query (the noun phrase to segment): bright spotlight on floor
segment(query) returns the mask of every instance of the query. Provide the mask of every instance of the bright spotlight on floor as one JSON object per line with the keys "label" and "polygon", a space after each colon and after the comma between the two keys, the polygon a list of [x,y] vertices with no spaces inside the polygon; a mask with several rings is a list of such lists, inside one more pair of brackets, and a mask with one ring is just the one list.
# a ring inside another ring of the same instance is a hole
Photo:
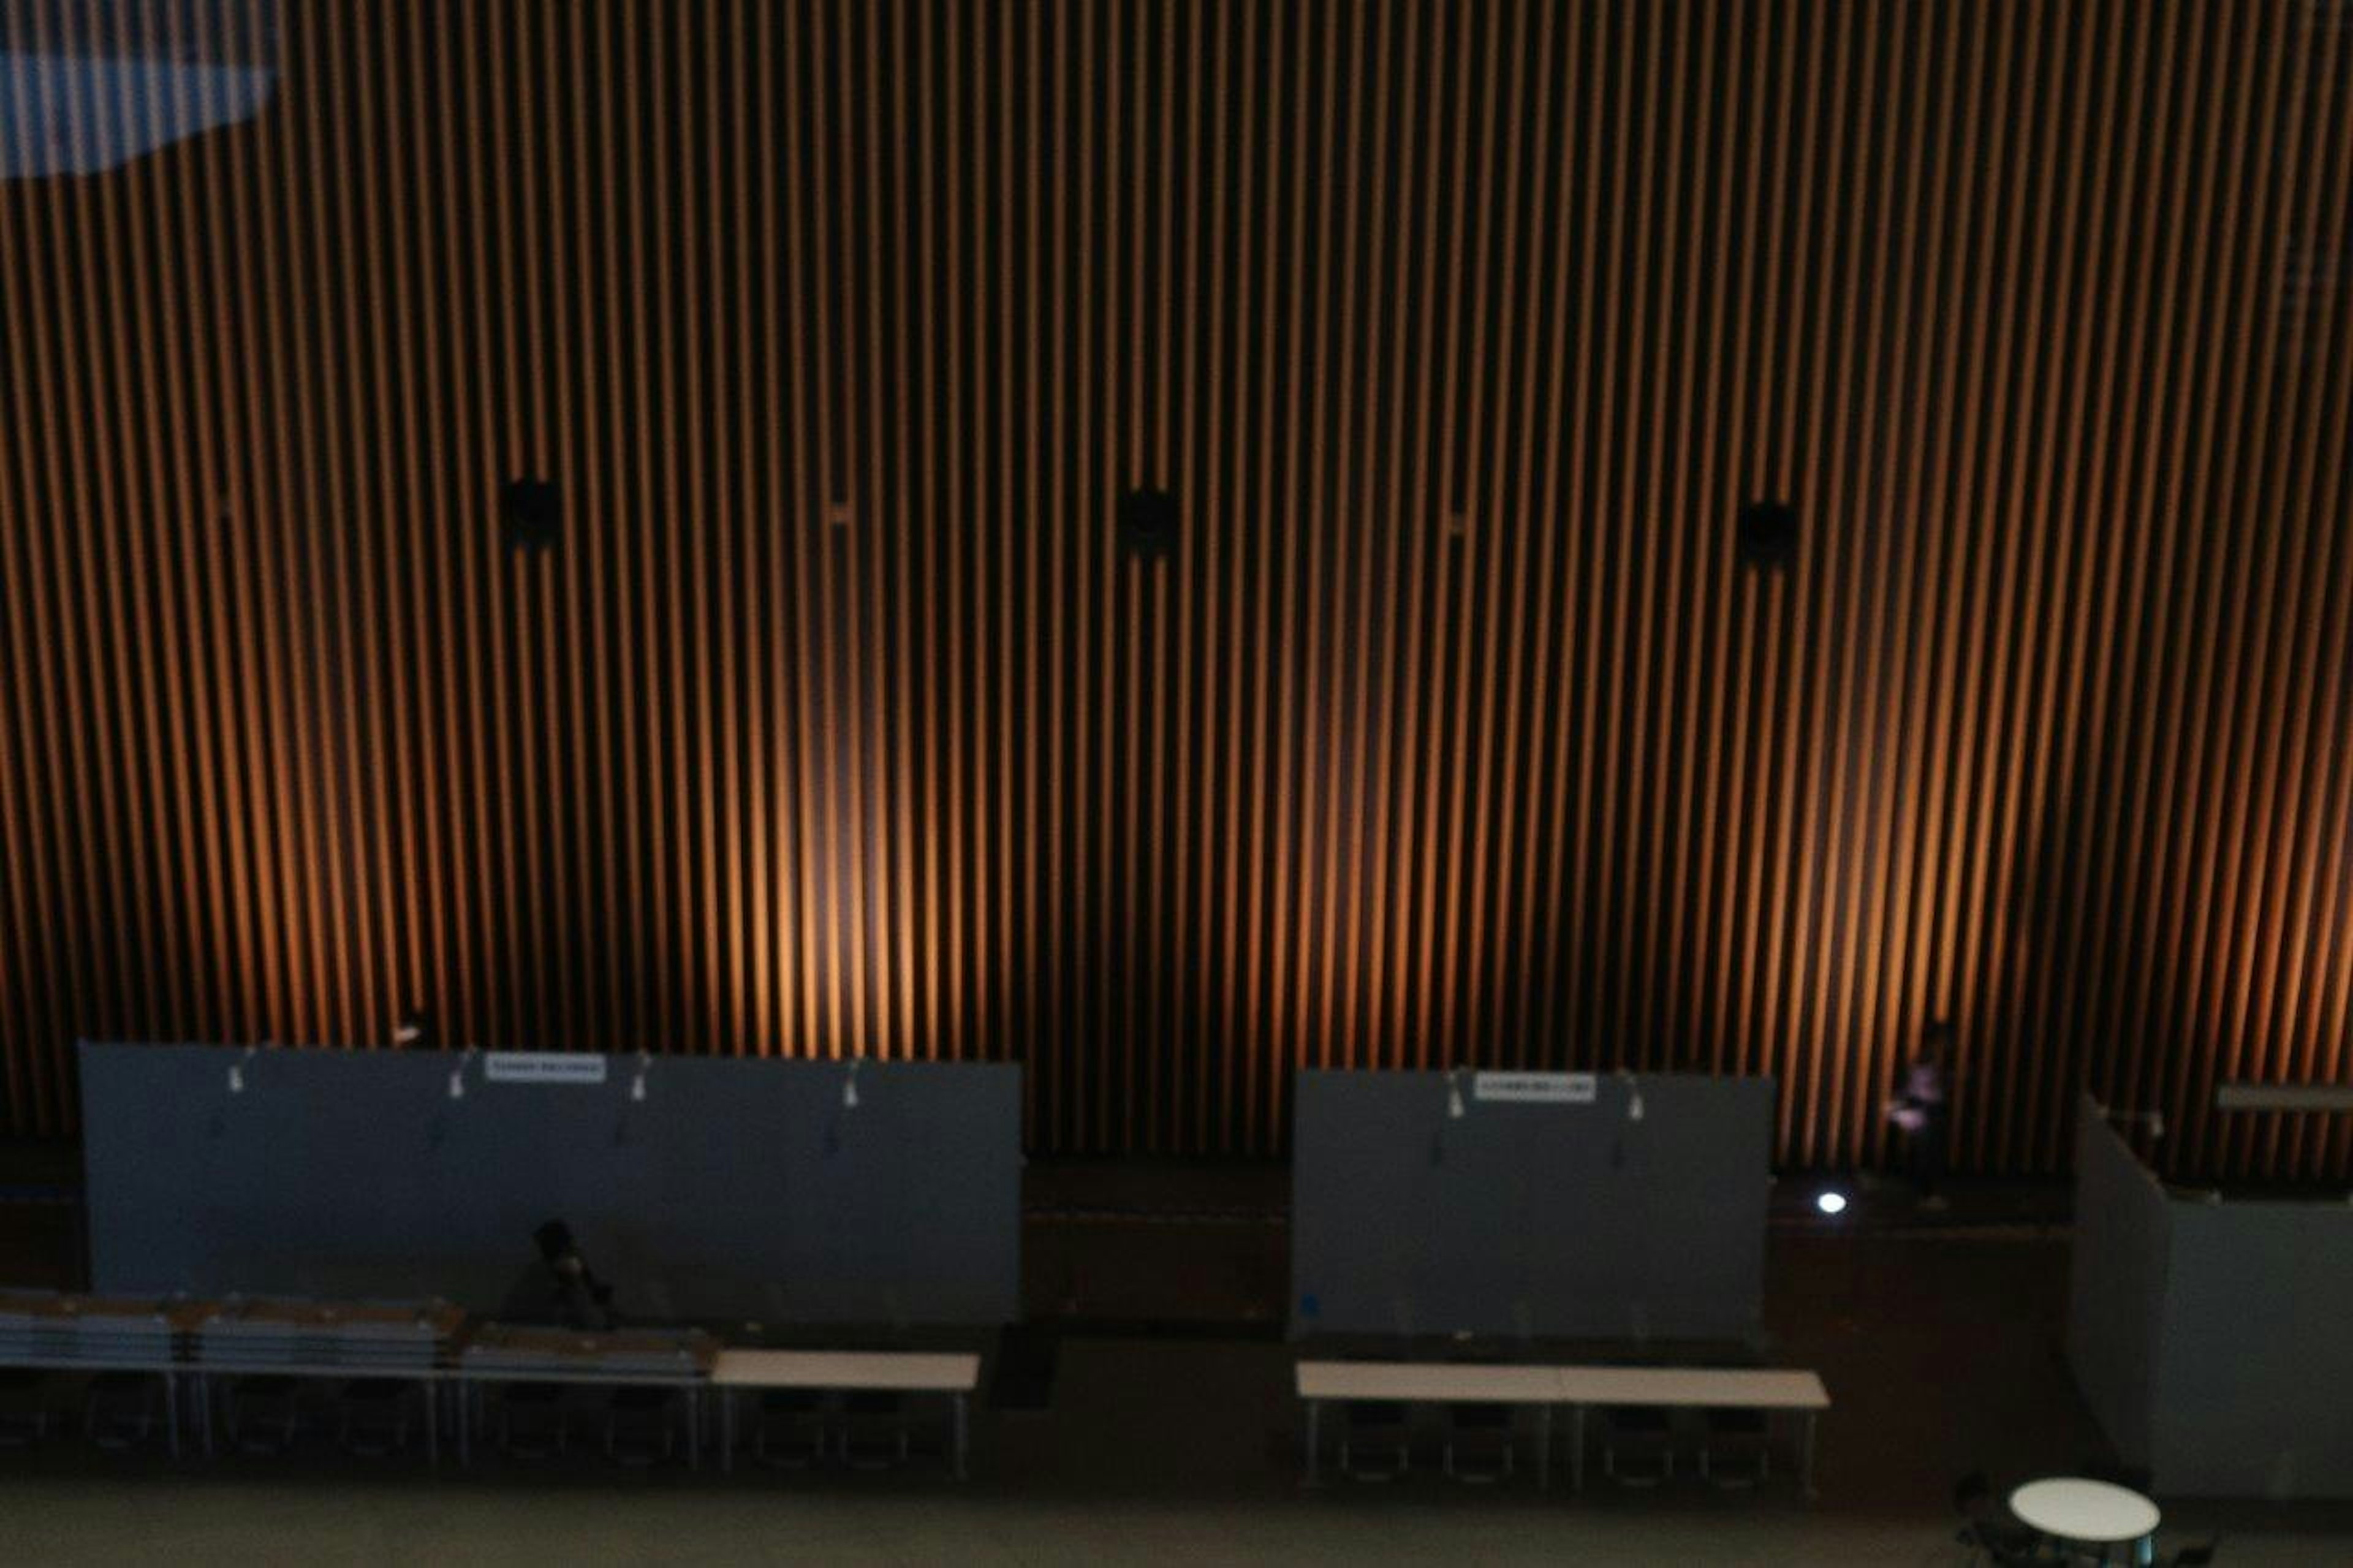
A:
{"label": "bright spotlight on floor", "polygon": [[1835,1215],[1843,1212],[1849,1205],[1845,1194],[1833,1190],[1826,1190],[1819,1194],[1816,1200],[1816,1206],[1820,1213],[1827,1215]]}

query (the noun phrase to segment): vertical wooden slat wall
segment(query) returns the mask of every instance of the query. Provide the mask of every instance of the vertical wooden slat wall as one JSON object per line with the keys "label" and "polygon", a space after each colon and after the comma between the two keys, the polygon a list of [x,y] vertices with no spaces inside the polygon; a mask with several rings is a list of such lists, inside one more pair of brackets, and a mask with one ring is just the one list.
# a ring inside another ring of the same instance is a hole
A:
{"label": "vertical wooden slat wall", "polygon": [[[2001,1173],[2058,1169],[2075,1088],[2165,1114],[2173,1170],[2321,1179],[2353,1170],[2349,1119],[2216,1118],[2218,1080],[2346,1081],[2353,1063],[2353,9],[2338,0],[1874,4],[1326,0],[152,4],[117,8],[115,51],[276,68],[262,112],[100,173],[0,181],[0,1020],[10,1131],[70,1132],[77,1036],[383,1045],[413,1005],[450,1045],[1022,1060],[1039,1152],[1279,1152],[1296,1065],[1698,1068],[1776,1074],[1785,1162],[1870,1164],[1887,1153],[1882,1100],[1929,1019],[1957,1019],[1959,1163]],[[17,0],[0,84],[69,144],[128,136],[224,89],[194,72],[156,92],[43,91],[44,61],[90,49],[88,6]],[[1786,498],[1801,519],[1792,571],[1743,568],[1733,518],[1748,498]],[[508,552],[494,501],[522,474],[561,487],[562,543]],[[1138,485],[1176,493],[1181,538],[1159,562],[1118,548],[1116,499]]]}

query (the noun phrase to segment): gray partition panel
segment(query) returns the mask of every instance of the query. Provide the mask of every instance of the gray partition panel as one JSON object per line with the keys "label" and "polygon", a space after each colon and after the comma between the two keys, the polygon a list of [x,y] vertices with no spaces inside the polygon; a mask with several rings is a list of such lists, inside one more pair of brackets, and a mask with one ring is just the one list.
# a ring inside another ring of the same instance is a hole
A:
{"label": "gray partition panel", "polygon": [[2079,1110],[2075,1226],[2068,1343],[2070,1360],[2087,1401],[2125,1458],[2149,1466],[2159,1495],[2247,1498],[2353,1498],[2353,1340],[2345,1330],[2353,1304],[2353,1207],[2326,1203],[2213,1201],[2168,1194],[2088,1098]]}
{"label": "gray partition panel", "polygon": [[549,1216],[566,1217],[626,1313],[654,1319],[743,1317],[778,1322],[997,1323],[1018,1316],[1020,1069],[1011,1065],[862,1063],[854,1107],[845,1104],[846,1064],[655,1058],[641,1100],[631,1096],[639,1058],[613,1057],[603,1084],[485,1082],[480,1057],[466,1067],[463,1097],[448,1093],[457,1055],[282,1050],[84,1044],[80,1056],[93,1286],[100,1290],[444,1298],[491,1311],[532,1257],[531,1231]]}
{"label": "gray partition panel", "polygon": [[2154,1394],[2168,1262],[2170,1205],[2162,1188],[2089,1099],[2080,1104],[2076,1139],[2075,1244],[2071,1267],[2068,1341],[2070,1362],[2087,1402],[2125,1461],[2142,1467],[2150,1463]]}
{"label": "gray partition panel", "polygon": [[[1464,1113],[1452,1116],[1446,1073],[1310,1070],[1298,1075],[1294,1121],[1292,1306],[1293,1332],[1709,1338],[1747,1336],[1759,1327],[1773,1096],[1771,1079],[1682,1077],[1600,1078],[1590,1104],[1477,1100],[1470,1073],[1460,1078]],[[1630,1115],[1638,1086],[1643,1115]]]}
{"label": "gray partition panel", "polygon": [[2171,1495],[2257,1498],[2353,1498],[2353,1207],[2328,1203],[2180,1202],[2172,1205],[2172,1258],[2158,1375],[2153,1468],[2159,1490]]}

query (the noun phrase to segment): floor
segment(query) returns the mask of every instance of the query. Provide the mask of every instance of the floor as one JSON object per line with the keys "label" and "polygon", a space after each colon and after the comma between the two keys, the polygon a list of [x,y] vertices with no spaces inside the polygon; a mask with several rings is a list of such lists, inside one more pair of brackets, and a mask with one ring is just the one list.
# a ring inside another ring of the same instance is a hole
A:
{"label": "floor", "polygon": [[[1430,1474],[1379,1487],[1340,1481],[1303,1489],[1280,1309],[1287,1298],[1279,1168],[1113,1168],[1037,1172],[1026,1254],[1032,1316],[1025,1354],[1048,1347],[1026,1407],[976,1411],[973,1479],[961,1487],[928,1466],[892,1476],[627,1473],[583,1460],[561,1469],[370,1468],[332,1454],[200,1463],[96,1456],[73,1444],[0,1459],[0,1563],[744,1562],[1048,1563],[1414,1562],[1788,1564],[1957,1563],[1947,1502],[1955,1477],[1980,1467],[2001,1487],[2102,1458],[2105,1445],[2067,1376],[2060,1347],[2067,1254],[2059,1194],[2049,1189],[1965,1190],[1947,1214],[1920,1215],[1901,1194],[1867,1190],[1840,1223],[1820,1221],[1795,1188],[1777,1206],[1767,1293],[1771,1361],[1820,1369],[1837,1400],[1820,1432],[1819,1499],[1808,1505],[1783,1478],[1757,1494],[1720,1493],[1693,1481],[1638,1493],[1599,1481],[1580,1499],[1521,1481],[1474,1489]],[[2163,1546],[2222,1535],[2222,1564],[2353,1564],[2353,1505],[2171,1507]],[[18,1186],[0,1201],[0,1279],[31,1284],[69,1274],[72,1210]]]}

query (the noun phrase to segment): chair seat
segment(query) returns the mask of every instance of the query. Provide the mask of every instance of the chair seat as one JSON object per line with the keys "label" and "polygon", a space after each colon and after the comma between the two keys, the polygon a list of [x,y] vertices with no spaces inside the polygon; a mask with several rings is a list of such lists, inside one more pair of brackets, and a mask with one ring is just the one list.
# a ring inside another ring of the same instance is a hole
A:
{"label": "chair seat", "polygon": [[1382,1482],[1403,1477],[1410,1468],[1409,1409],[1401,1402],[1383,1400],[1352,1400],[1344,1404],[1339,1466],[1344,1473],[1359,1481]]}
{"label": "chair seat", "polygon": [[32,1447],[47,1436],[49,1421],[47,1375],[37,1368],[0,1368],[0,1447]]}
{"label": "chair seat", "polygon": [[624,1465],[643,1466],[669,1460],[676,1452],[678,1434],[674,1415],[680,1398],[675,1389],[658,1386],[626,1386],[615,1390],[607,1400],[605,1443],[607,1457]]}
{"label": "chair seat", "polygon": [[1757,1487],[1768,1479],[1770,1467],[1769,1427],[1767,1413],[1757,1408],[1710,1408],[1702,1412],[1705,1438],[1697,1455],[1700,1477],[1724,1489]]}
{"label": "chair seat", "polygon": [[1954,1509],[1963,1522],[1957,1540],[1997,1564],[2023,1564],[2042,1561],[2040,1533],[1997,1514],[1990,1481],[1984,1471],[1974,1471],[1957,1481],[1953,1495]]}
{"label": "chair seat", "polygon": [[609,1399],[608,1408],[614,1411],[640,1412],[665,1411],[676,1403],[676,1391],[667,1387],[647,1387],[628,1386],[615,1390]]}
{"label": "chair seat", "polygon": [[1644,1405],[1606,1406],[1603,1415],[1603,1473],[1622,1485],[1643,1487],[1659,1485],[1673,1477],[1672,1415],[1662,1407]]}
{"label": "chair seat", "polygon": [[394,1378],[353,1379],[340,1387],[338,1400],[338,1441],[344,1450],[361,1458],[386,1458],[406,1447],[410,1423],[409,1407],[411,1385]]}
{"label": "chair seat", "polygon": [[1490,1484],[1510,1479],[1516,1470],[1516,1447],[1513,1436],[1513,1410],[1506,1405],[1483,1402],[1461,1402],[1446,1406],[1447,1428],[1441,1454],[1441,1468],[1448,1476],[1468,1484]]}
{"label": "chair seat", "polygon": [[776,1469],[806,1469],[822,1461],[827,1450],[826,1397],[820,1391],[801,1389],[769,1390],[758,1399],[752,1428],[752,1451],[756,1461]]}
{"label": "chair seat", "polygon": [[911,1453],[911,1435],[905,1420],[905,1396],[893,1392],[869,1390],[850,1393],[843,1400],[839,1451],[842,1461],[856,1469],[886,1469],[907,1460]]}
{"label": "chair seat", "polygon": [[227,1435],[232,1445],[243,1451],[260,1454],[280,1454],[292,1445],[299,1427],[299,1380],[281,1374],[255,1374],[237,1379],[231,1386],[227,1407]]}
{"label": "chair seat", "polygon": [[512,1383],[501,1387],[498,1413],[499,1447],[508,1457],[528,1460],[549,1459],[564,1454],[569,1446],[568,1390],[559,1384]]}
{"label": "chair seat", "polygon": [[162,1383],[158,1374],[136,1372],[111,1372],[95,1375],[86,1387],[84,1398],[84,1428],[87,1438],[100,1447],[121,1450],[143,1444],[161,1431],[163,1415]]}

